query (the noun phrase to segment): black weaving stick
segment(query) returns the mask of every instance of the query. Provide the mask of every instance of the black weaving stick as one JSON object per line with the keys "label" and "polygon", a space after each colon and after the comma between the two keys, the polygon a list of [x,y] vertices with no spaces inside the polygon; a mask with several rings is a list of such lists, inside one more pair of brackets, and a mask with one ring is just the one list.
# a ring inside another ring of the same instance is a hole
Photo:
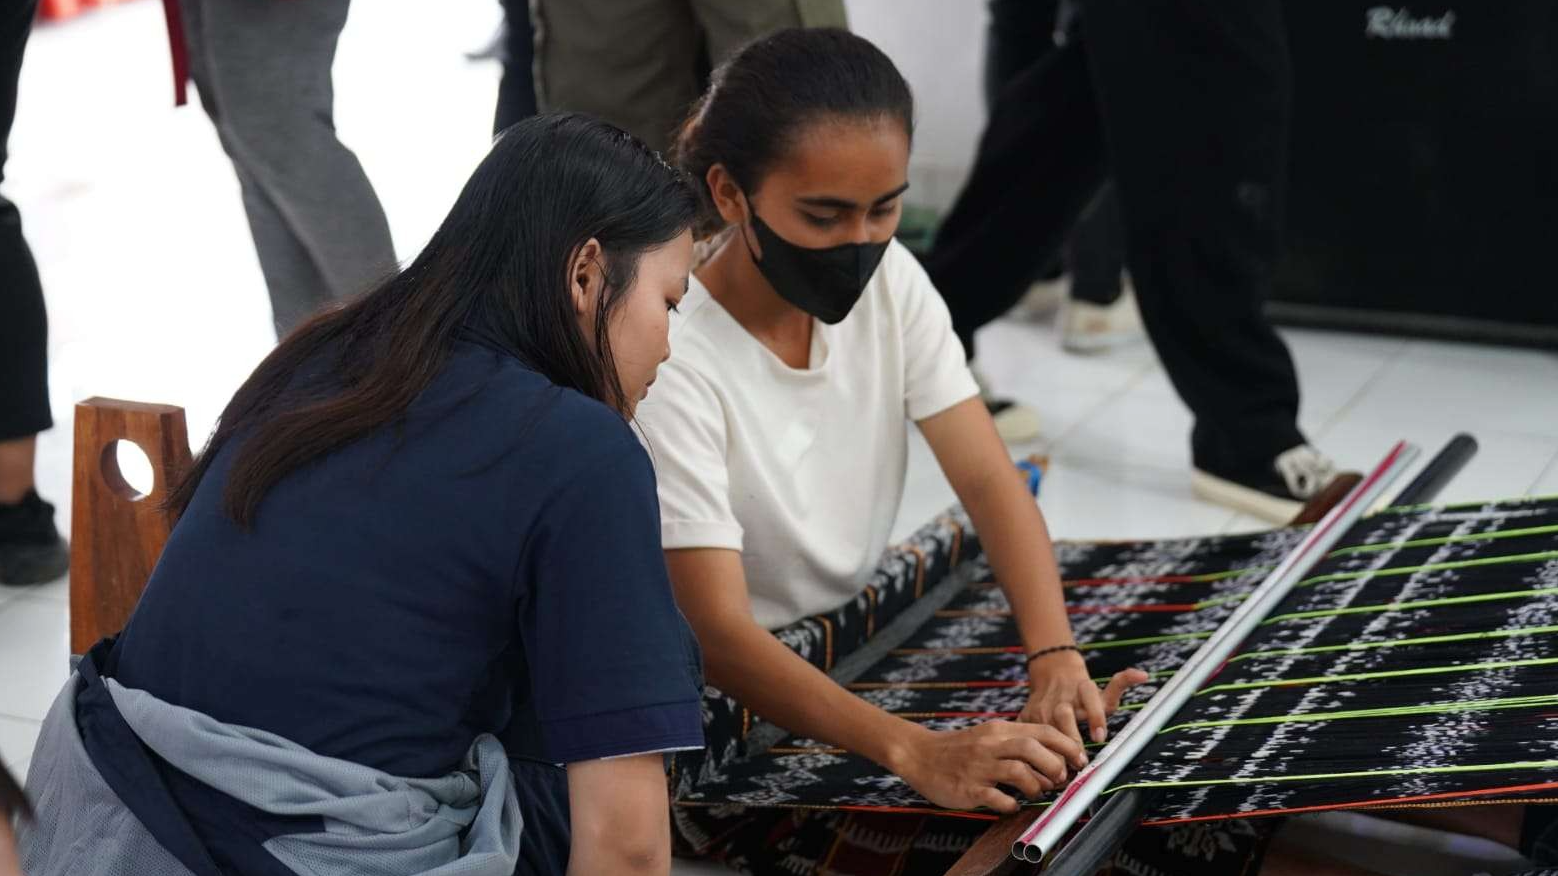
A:
{"label": "black weaving stick", "polygon": [[1393,505],[1400,506],[1424,504],[1432,501],[1437,495],[1464,467],[1478,450],[1478,442],[1469,433],[1461,432],[1452,437],[1421,471],[1393,500]]}

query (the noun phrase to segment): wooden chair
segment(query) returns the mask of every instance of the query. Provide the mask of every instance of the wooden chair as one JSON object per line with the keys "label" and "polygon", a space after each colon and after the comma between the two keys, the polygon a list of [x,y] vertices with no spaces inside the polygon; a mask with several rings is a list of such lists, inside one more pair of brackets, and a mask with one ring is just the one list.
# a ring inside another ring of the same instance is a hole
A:
{"label": "wooden chair", "polygon": [[[192,463],[184,411],[180,407],[93,397],[75,405],[71,534],[70,596],[71,653],[81,654],[103,637],[117,633],[123,627],[140,596],[177,518],[162,507],[171,487]],[[125,480],[117,460],[118,441],[127,441],[138,446],[151,462],[153,485],[149,493],[141,494]]]}

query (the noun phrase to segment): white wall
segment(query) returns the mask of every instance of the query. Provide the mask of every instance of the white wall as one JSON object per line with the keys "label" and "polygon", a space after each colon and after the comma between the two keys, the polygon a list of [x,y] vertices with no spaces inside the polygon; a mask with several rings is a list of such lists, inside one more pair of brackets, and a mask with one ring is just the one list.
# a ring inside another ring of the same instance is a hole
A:
{"label": "white wall", "polygon": [[987,15],[985,0],[845,0],[852,30],[876,43],[894,60],[911,85],[917,104],[918,122],[910,170],[911,202],[941,207],[949,205],[966,175],[986,116],[980,86]]}

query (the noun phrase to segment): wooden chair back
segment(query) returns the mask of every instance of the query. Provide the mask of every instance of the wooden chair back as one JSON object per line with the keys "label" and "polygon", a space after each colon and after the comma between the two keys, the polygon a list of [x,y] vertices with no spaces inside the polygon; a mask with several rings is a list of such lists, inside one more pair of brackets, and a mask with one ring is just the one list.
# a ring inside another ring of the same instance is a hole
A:
{"label": "wooden chair back", "polygon": [[[70,599],[71,652],[81,654],[102,638],[120,631],[136,605],[177,518],[162,507],[173,484],[189,469],[192,460],[183,408],[96,397],[77,403],[75,410],[71,536]],[[128,484],[118,464],[118,444],[121,440],[137,445],[150,461],[154,483],[144,495]]]}

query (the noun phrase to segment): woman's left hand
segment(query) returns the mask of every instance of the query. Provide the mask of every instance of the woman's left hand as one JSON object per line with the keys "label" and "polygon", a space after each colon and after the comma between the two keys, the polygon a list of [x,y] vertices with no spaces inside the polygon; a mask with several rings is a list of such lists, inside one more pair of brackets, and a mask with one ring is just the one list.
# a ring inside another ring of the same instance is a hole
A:
{"label": "woman's left hand", "polygon": [[1102,743],[1107,739],[1107,717],[1115,711],[1125,690],[1148,679],[1148,674],[1139,669],[1129,668],[1116,673],[1102,691],[1091,679],[1082,656],[1075,651],[1062,651],[1038,657],[1030,666],[1030,695],[1019,717],[1020,721],[1050,725],[1080,742],[1085,741],[1079,729],[1079,721],[1086,721],[1093,742]]}

